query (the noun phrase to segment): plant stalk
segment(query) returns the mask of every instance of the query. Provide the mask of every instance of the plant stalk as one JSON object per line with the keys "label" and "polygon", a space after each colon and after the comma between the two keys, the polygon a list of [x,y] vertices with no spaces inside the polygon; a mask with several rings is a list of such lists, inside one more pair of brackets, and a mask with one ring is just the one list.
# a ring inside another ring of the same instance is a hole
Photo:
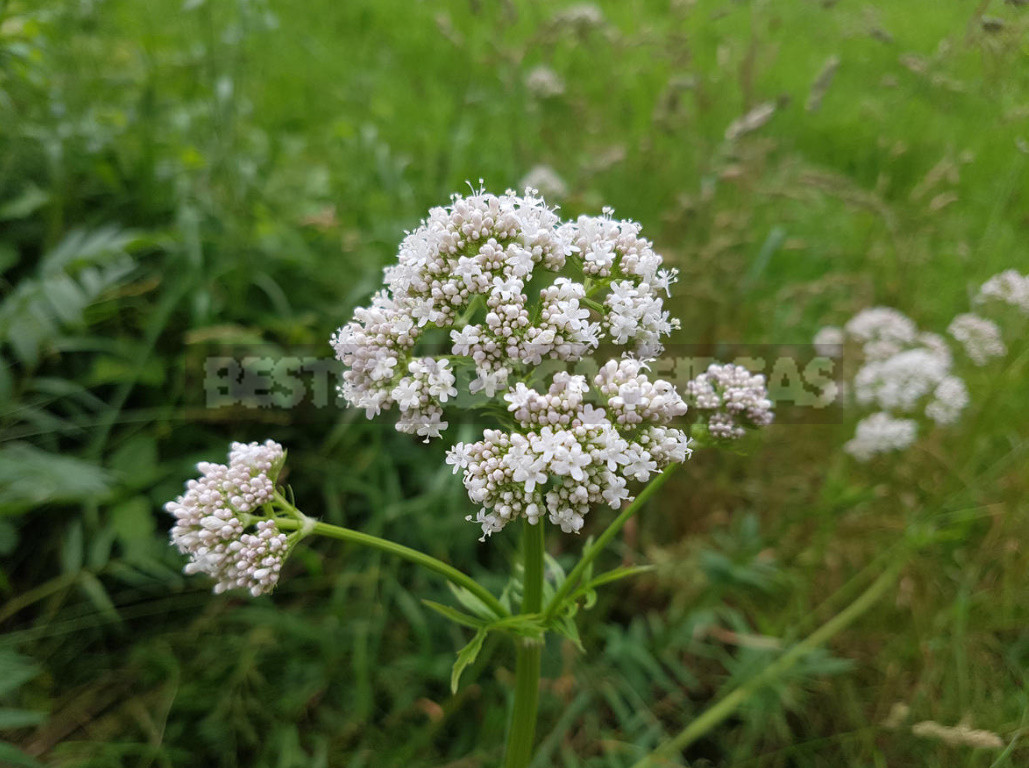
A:
{"label": "plant stalk", "polygon": [[419,551],[379,537],[326,523],[305,519],[275,518],[276,526],[283,530],[302,530],[319,535],[376,549],[401,558],[441,575],[453,584],[465,588],[485,604],[501,619],[510,615],[497,598],[468,575],[436,558]]}
{"label": "plant stalk", "polygon": [[[527,768],[532,760],[538,703],[543,639],[517,638],[516,643],[516,679],[512,712],[504,764],[505,768]],[[523,526],[523,597],[521,609],[522,614],[532,614],[541,612],[544,575],[544,526],[542,520],[533,525],[526,519]]]}
{"label": "plant stalk", "polygon": [[805,655],[826,642],[849,625],[874,605],[894,585],[903,565],[902,561],[889,568],[849,605],[745,683],[736,688],[704,712],[677,735],[634,764],[631,768],[650,768],[654,766],[663,765],[675,755],[681,755],[682,751],[730,716],[759,689],[790,669]]}

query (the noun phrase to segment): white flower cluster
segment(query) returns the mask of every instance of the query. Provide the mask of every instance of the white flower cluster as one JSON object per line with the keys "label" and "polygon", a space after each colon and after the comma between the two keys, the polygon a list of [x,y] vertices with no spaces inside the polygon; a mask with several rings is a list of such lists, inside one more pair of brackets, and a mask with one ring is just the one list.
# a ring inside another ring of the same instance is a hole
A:
{"label": "white flower cluster", "polygon": [[543,99],[561,96],[565,90],[565,83],[554,70],[544,65],[539,65],[530,70],[526,76],[525,81],[526,87],[531,94],[537,98]]}
{"label": "white flower cluster", "polygon": [[937,425],[955,423],[970,400],[964,381],[952,373],[953,358],[946,340],[936,334],[920,331],[914,321],[895,309],[882,306],[860,311],[842,329],[831,326],[820,330],[815,337],[816,350],[825,355],[846,348],[849,342],[856,347],[859,365],[850,382],[844,386],[857,405],[878,411],[858,423],[855,437],[845,445],[845,450],[861,461],[866,461],[874,455],[909,447],[917,434],[917,421],[899,418],[893,414],[913,415],[920,410]]}
{"label": "white flower cluster", "polygon": [[978,366],[985,365],[991,358],[1003,356],[1007,353],[1007,349],[1001,337],[1000,328],[992,321],[970,313],[957,315],[948,327],[948,331],[963,347],[969,358]]}
{"label": "white flower cluster", "polygon": [[858,422],[855,436],[844,445],[844,450],[860,461],[866,461],[879,453],[905,449],[913,443],[917,435],[917,423],[913,420],[895,418],[884,412],[877,412]]}
{"label": "white flower cluster", "polygon": [[838,355],[846,340],[846,335],[843,329],[835,326],[825,326],[818,331],[813,340],[813,345],[816,351],[819,355],[832,356]]}
{"label": "white flower cluster", "polygon": [[569,6],[556,13],[553,18],[553,23],[557,26],[581,33],[587,32],[593,29],[602,27],[605,23],[605,18],[601,9],[596,4],[586,2]]}
{"label": "white flower cluster", "polygon": [[579,532],[591,505],[602,503],[616,509],[632,498],[626,484],[632,480],[643,482],[669,464],[685,461],[691,454],[690,440],[683,431],[666,425],[685,414],[688,407],[669,382],[659,380],[651,382],[643,372],[646,364],[629,358],[608,362],[593,379],[600,407],[586,402],[591,392],[585,376],[556,372],[547,393],[541,393],[520,382],[505,395],[508,410],[517,424],[518,431],[485,430],[482,439],[472,444],[458,443],[448,452],[447,463],[463,473],[463,482],[472,501],[481,507],[476,516],[467,518],[481,525],[484,538],[504,528],[510,521],[524,517],[535,525],[544,514],[565,532]]}
{"label": "white flower cluster", "polygon": [[914,342],[919,330],[912,320],[897,310],[887,307],[874,307],[860,312],[847,322],[844,328],[845,334],[863,345],[864,356],[869,360],[883,360],[901,351],[905,346]]}
{"label": "white flower cluster", "polygon": [[[475,369],[469,391],[491,397],[506,390],[508,379],[547,359],[577,362],[606,339],[645,359],[656,356],[662,349],[661,338],[678,325],[664,309],[662,296],[675,279],[675,271],[662,269],[662,260],[635,222],[614,219],[608,209],[599,217],[580,216],[576,221],[563,222],[531,189],[522,197],[510,192],[497,196],[481,190],[466,197],[454,196],[450,206],[434,208],[419,228],[407,235],[400,247],[398,262],[384,270],[386,289],[375,294],[370,307],[356,309],[353,320],[338,330],[331,340],[338,358],[347,366],[340,390],[346,400],[372,416],[396,404],[401,412],[396,429],[428,438],[438,437],[448,425],[442,418],[442,404],[457,394],[454,374],[446,360]],[[415,343],[430,329],[449,330],[451,349],[433,366],[432,359],[414,355]],[[542,273],[551,273],[531,303],[527,286]],[[577,279],[552,274],[564,270],[580,275]]]}
{"label": "white flower cluster", "polygon": [[287,536],[278,530],[273,520],[263,519],[256,522],[254,532],[247,532],[252,512],[273,499],[276,478],[285,457],[282,446],[270,440],[263,443],[232,443],[227,465],[202,462],[198,464],[199,478],[188,481],[185,493],[164,507],[177,519],[170,533],[172,543],[191,560],[184,568],[186,574],[204,573],[216,580],[214,591],[218,593],[233,588],[248,589],[254,596],[271,591],[277,583],[281,567],[289,548]]}
{"label": "white flower cluster", "polygon": [[1019,310],[1024,314],[1029,315],[1029,274],[1023,275],[1016,270],[1009,269],[991,277],[982,285],[976,299],[977,304],[992,302],[999,302],[1011,305]]}
{"label": "white flower cluster", "polygon": [[774,415],[763,375],[753,374],[744,367],[731,364],[712,364],[706,371],[687,383],[685,389],[686,401],[695,409],[705,412],[702,418],[710,435],[718,439],[738,439],[744,436],[748,427],[765,427],[773,421]]}

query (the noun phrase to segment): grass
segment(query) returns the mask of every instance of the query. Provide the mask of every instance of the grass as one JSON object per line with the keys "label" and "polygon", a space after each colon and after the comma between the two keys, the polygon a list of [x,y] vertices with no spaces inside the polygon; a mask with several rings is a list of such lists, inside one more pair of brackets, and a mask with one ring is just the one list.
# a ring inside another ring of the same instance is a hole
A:
{"label": "grass", "polygon": [[[605,204],[636,220],[683,276],[672,304],[684,323],[679,342],[722,353],[735,345],[805,344],[817,328],[877,302],[893,305],[940,332],[989,274],[1027,265],[1028,11],[1011,4],[771,2],[603,2],[604,27],[586,31],[555,24],[551,3],[213,2],[87,0],[77,3],[0,1],[0,254],[5,330],[0,346],[0,595],[0,681],[0,704],[41,714],[2,737],[45,766],[488,766],[499,762],[514,655],[488,644],[455,697],[448,692],[452,655],[468,638],[427,612],[416,598],[449,599],[435,581],[377,554],[319,544],[298,553],[277,596],[256,601],[210,596],[166,547],[160,503],[176,495],[196,460],[219,456],[228,440],[274,437],[290,448],[291,483],[309,513],[395,539],[472,570],[496,590],[518,549],[513,536],[478,546],[461,486],[444,469],[441,452],[336,408],[205,408],[205,355],[327,356],[327,336],[369,297],[403,233],[432,207],[481,177],[493,190],[515,185],[535,163],[550,164],[569,184],[565,213],[594,212]],[[918,543],[893,593],[688,748],[680,763],[742,766],[899,765],[1012,767],[1024,764],[1029,647],[1025,545],[1029,532],[1025,403],[1029,388],[1024,338],[1002,366],[968,378],[975,400],[960,427],[932,432],[900,460],[858,467],[839,451],[853,424],[779,424],[746,455],[701,455],[624,535],[623,560],[659,563],[657,572],[607,588],[583,627],[584,655],[554,640],[544,655],[538,766],[630,766],[843,607],[890,565],[898,540]],[[75,232],[108,232],[113,240],[71,252],[69,279],[130,260],[75,317],[47,297],[15,307],[10,297],[58,279],[42,268]],[[924,719],[994,730],[1009,746],[1002,752],[953,747],[912,735],[910,724]],[[523,78],[538,63],[552,67],[566,83],[561,98],[535,100]],[[724,136],[730,123],[768,101],[777,106],[768,123],[732,141]],[[839,63],[817,110],[806,109],[812,85],[833,56]],[[893,730],[881,726],[897,701],[911,706],[910,721]],[[581,542],[552,536],[555,554],[573,553]]]}

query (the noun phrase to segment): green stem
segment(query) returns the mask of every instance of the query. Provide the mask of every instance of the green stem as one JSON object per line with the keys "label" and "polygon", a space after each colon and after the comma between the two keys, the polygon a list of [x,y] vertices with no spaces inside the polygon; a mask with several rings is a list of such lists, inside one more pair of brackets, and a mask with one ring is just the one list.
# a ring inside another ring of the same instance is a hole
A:
{"label": "green stem", "polygon": [[561,608],[564,601],[577,586],[587,568],[627,522],[671,476],[679,465],[672,464],[650,482],[637,496],[633,502],[629,504],[586,551],[552,598],[544,613],[544,624],[553,618]]}
{"label": "green stem", "polygon": [[646,768],[679,753],[731,715],[758,690],[794,666],[800,659],[844,629],[874,605],[893,585],[904,563],[896,563],[887,570],[848,606],[749,680],[732,691],[704,712],[680,733],[635,764],[632,768]]}
{"label": "green stem", "polygon": [[[532,760],[537,713],[543,639],[519,638],[516,642],[516,679],[513,705],[504,764],[505,768],[526,768]],[[523,596],[521,614],[537,614],[541,611],[544,574],[544,526],[542,520],[534,526],[525,520],[523,530]]]}
{"label": "green stem", "polygon": [[276,518],[276,526],[283,530],[298,530],[365,546],[394,555],[439,574],[451,582],[468,590],[490,608],[498,617],[503,618],[510,615],[497,598],[468,575],[436,558],[416,550],[379,537],[307,518],[294,519],[286,518]]}

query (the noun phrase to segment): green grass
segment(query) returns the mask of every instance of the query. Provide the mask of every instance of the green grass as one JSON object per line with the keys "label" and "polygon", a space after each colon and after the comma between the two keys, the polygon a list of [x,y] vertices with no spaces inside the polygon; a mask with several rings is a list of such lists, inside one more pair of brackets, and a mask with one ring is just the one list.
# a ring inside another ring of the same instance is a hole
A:
{"label": "green grass", "polygon": [[[493,190],[514,186],[535,163],[551,164],[570,186],[563,212],[596,212],[603,204],[641,222],[661,253],[683,272],[672,305],[684,324],[678,341],[714,351],[719,343],[793,344],[875,302],[893,305],[939,332],[983,279],[1006,267],[1029,267],[1029,10],[1006,4],[767,2],[606,2],[606,27],[581,34],[550,23],[558,9],[545,2],[214,2],[92,0],[0,3],[0,302],[38,290],[0,346],[0,705],[39,713],[37,720],[1,735],[46,766],[489,766],[499,763],[514,654],[489,643],[454,697],[448,691],[453,654],[468,638],[425,609],[417,598],[449,599],[435,581],[377,555],[320,542],[297,553],[273,599],[212,598],[167,546],[160,504],[176,495],[198,459],[219,457],[229,440],[273,437],[290,448],[289,479],[306,512],[393,538],[470,569],[497,590],[517,551],[515,536],[478,545],[463,490],[431,448],[338,409],[205,409],[202,361],[207,354],[328,355],[327,338],[373,292],[405,229],[479,177]],[[583,625],[584,654],[553,640],[544,657],[538,766],[629,766],[776,656],[766,637],[792,643],[844,606],[887,565],[899,540],[918,543],[894,593],[687,750],[682,765],[1010,767],[1024,765],[1029,657],[1027,356],[1024,338],[1002,365],[969,376],[974,402],[959,427],[929,433],[903,458],[862,468],[839,451],[853,424],[777,425],[745,455],[698,455],[609,558],[660,564],[657,572],[609,587]],[[72,243],[69,279],[128,260],[76,314],[50,300],[54,276],[40,266]],[[931,719],[951,726],[966,718],[1012,745],[1005,752],[952,747],[911,735],[910,724]],[[565,80],[565,95],[539,102],[524,87],[525,73],[544,62]],[[769,123],[733,142],[724,137],[729,123],[765,101],[779,104]],[[813,82],[831,56],[840,63],[817,111],[804,108]],[[880,725],[897,701],[911,706],[910,721],[893,731]],[[581,540],[552,536],[558,554],[576,552]],[[111,236],[89,250],[74,231]],[[1002,29],[985,32],[977,13],[1003,20]]]}

